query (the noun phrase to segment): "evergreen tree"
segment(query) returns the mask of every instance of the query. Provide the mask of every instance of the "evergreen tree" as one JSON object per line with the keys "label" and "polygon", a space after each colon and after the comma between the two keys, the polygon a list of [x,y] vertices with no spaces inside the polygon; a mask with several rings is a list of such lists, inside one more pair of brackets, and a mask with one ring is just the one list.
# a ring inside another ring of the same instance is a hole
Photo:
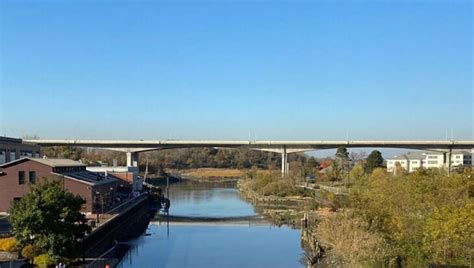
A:
{"label": "evergreen tree", "polygon": [[378,167],[382,167],[383,165],[384,160],[380,151],[376,150],[373,150],[369,155],[364,166],[364,168],[365,172],[369,174],[372,173],[373,170]]}
{"label": "evergreen tree", "polygon": [[350,166],[350,161],[349,154],[346,147],[342,146],[337,149],[335,157],[336,157],[335,162],[336,162],[334,168],[335,168],[339,169],[334,171],[338,174],[345,174],[349,172]]}

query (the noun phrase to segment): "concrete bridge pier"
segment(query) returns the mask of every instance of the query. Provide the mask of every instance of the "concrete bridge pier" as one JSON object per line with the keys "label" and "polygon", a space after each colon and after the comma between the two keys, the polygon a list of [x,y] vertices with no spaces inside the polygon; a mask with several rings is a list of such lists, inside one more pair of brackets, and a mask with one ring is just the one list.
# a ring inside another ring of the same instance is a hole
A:
{"label": "concrete bridge pier", "polygon": [[289,174],[288,156],[286,148],[286,146],[285,145],[281,154],[282,155],[281,168],[282,176],[285,176]]}
{"label": "concrete bridge pier", "polygon": [[312,148],[310,148],[292,149],[291,147],[289,150],[285,144],[283,147],[279,148],[252,148],[250,149],[270,152],[277,153],[281,154],[282,159],[281,164],[281,173],[282,177],[289,175],[289,171],[288,154],[293,153],[298,153],[316,150]]}
{"label": "concrete bridge pier", "polygon": [[126,152],[127,167],[138,167],[139,163],[139,153],[137,152]]}

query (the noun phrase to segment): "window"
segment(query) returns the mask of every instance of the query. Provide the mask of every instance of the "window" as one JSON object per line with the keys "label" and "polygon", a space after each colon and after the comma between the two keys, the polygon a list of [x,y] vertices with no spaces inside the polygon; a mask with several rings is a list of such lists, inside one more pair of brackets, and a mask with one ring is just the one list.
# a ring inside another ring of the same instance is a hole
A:
{"label": "window", "polygon": [[14,203],[18,203],[21,199],[21,197],[14,197],[13,200]]}
{"label": "window", "polygon": [[0,151],[0,164],[2,164],[6,162],[6,151]]}
{"label": "window", "polygon": [[412,164],[418,164],[418,161],[412,161]]}
{"label": "window", "polygon": [[36,184],[36,172],[34,171],[30,171],[29,174],[29,180],[30,184]]}
{"label": "window", "polygon": [[25,183],[25,172],[23,171],[19,171],[18,176],[18,183],[21,185]]}
{"label": "window", "polygon": [[457,154],[456,159],[460,159],[461,157],[462,156],[458,155]]}
{"label": "window", "polygon": [[437,159],[438,157],[439,156],[434,156],[430,155],[429,157],[428,155],[428,159]]}
{"label": "window", "polygon": [[428,161],[428,164],[438,164],[438,161]]}

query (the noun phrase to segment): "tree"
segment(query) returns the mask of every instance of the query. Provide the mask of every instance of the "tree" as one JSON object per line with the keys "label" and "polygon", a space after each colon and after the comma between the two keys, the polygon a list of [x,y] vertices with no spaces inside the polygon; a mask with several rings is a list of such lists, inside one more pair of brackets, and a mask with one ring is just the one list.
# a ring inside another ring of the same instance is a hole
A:
{"label": "tree", "polygon": [[367,153],[364,151],[361,151],[357,152],[351,152],[349,156],[349,157],[353,164],[354,163],[362,163],[367,157]]}
{"label": "tree", "polygon": [[333,167],[338,169],[334,171],[338,174],[346,175],[349,171],[350,167],[350,161],[349,154],[346,147],[342,146],[337,149],[335,156],[336,158],[334,163],[338,164]]}
{"label": "tree", "polygon": [[381,168],[375,168],[368,180],[357,181],[349,192],[349,197],[354,214],[360,217],[369,224],[371,230],[381,233],[390,248],[391,259],[397,258],[403,267],[420,267],[425,266],[429,263],[436,264],[468,266],[474,253],[472,246],[474,239],[472,232],[474,225],[474,203],[470,191],[474,185],[472,178],[474,173],[469,172],[448,175],[444,170],[424,169],[418,169],[414,172],[405,175],[393,176],[387,173]]}
{"label": "tree", "polygon": [[366,162],[364,166],[364,169],[367,174],[371,174],[374,169],[378,167],[382,167],[383,165],[384,160],[380,151],[376,150],[375,150],[371,152],[367,158]]}
{"label": "tree", "polygon": [[348,162],[349,158],[349,154],[346,147],[342,146],[338,148],[337,149],[336,154],[336,158],[339,159],[347,160]]}
{"label": "tree", "polygon": [[349,174],[350,179],[353,180],[357,180],[361,179],[364,175],[364,169],[362,164],[356,164],[352,169]]}
{"label": "tree", "polygon": [[474,227],[474,202],[470,202],[461,207],[458,207],[446,205],[439,209],[435,209],[433,213],[427,217],[426,223],[424,227],[424,232],[423,247],[430,257],[430,261],[440,264],[463,265],[474,255],[474,237],[473,233]]}
{"label": "tree", "polygon": [[13,205],[10,211],[10,222],[12,226],[12,233],[21,246],[32,245],[41,251],[37,253],[45,253],[57,259],[73,257],[75,252],[77,252],[79,243],[84,237],[86,233],[90,231],[90,227],[86,223],[86,219],[80,210],[85,201],[81,198],[63,190],[59,182],[54,181],[52,182],[45,182],[44,184],[30,188],[29,192],[18,202]]}
{"label": "tree", "polygon": [[407,173],[407,172],[404,167],[403,168],[401,164],[399,164],[401,163],[397,161],[396,160],[394,169],[393,174],[396,175],[402,175]]}
{"label": "tree", "polygon": [[304,164],[304,170],[305,176],[315,176],[318,165],[318,163],[314,157],[310,157]]}

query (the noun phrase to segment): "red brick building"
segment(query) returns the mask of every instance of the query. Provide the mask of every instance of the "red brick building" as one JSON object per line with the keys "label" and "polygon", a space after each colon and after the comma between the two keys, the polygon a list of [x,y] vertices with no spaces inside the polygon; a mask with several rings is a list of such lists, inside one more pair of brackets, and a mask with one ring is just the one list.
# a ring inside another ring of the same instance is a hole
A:
{"label": "red brick building", "polygon": [[118,180],[110,176],[105,176],[104,174],[94,173],[86,170],[86,165],[79,162],[67,159],[22,158],[17,160],[0,165],[0,212],[8,212],[11,206],[12,202],[19,199],[28,192],[30,185],[40,184],[47,180],[59,180],[63,186],[65,190],[82,197],[86,202],[83,210],[87,212],[91,212],[112,206],[114,199],[114,194],[117,189]]}

